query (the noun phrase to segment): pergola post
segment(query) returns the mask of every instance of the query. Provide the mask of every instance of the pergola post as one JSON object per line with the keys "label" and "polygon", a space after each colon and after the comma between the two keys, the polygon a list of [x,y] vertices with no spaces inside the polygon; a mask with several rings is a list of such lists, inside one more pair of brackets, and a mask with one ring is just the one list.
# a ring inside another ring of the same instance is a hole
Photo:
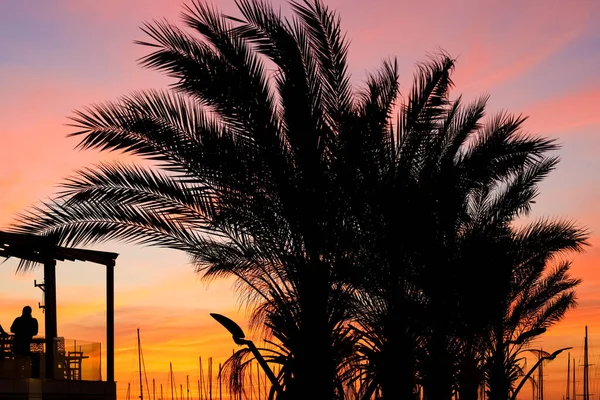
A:
{"label": "pergola post", "polygon": [[115,359],[114,352],[114,273],[115,261],[106,265],[106,305],[107,309],[106,320],[106,332],[107,354],[107,382],[114,382],[114,363]]}
{"label": "pergola post", "polygon": [[45,375],[46,379],[54,379],[54,371],[56,344],[55,339],[57,335],[56,288],[56,259],[50,258],[44,262],[44,279],[45,301],[45,306],[44,310],[45,314]]}

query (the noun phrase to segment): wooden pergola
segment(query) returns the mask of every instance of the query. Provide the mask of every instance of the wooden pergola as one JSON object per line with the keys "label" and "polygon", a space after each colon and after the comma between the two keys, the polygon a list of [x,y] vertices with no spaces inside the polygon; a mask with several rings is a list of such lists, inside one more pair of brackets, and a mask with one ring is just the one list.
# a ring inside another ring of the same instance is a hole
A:
{"label": "wooden pergola", "polygon": [[19,234],[0,231],[0,257],[9,258],[14,258],[42,264],[44,268],[44,281],[45,303],[44,307],[45,317],[45,344],[46,352],[45,375],[47,379],[54,379],[55,349],[55,339],[57,335],[56,289],[56,261],[79,261],[90,262],[106,266],[106,353],[107,367],[106,380],[114,383],[114,270],[117,253],[62,247],[48,237],[26,234]]}

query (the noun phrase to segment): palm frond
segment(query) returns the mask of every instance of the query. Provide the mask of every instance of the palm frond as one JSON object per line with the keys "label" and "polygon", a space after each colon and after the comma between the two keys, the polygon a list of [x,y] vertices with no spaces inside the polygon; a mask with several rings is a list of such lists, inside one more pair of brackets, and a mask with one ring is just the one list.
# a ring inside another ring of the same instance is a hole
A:
{"label": "palm frond", "polygon": [[434,133],[446,113],[449,102],[448,95],[452,85],[451,74],[454,67],[454,60],[444,54],[418,65],[412,88],[400,117],[398,131],[399,138],[398,143],[400,155],[400,162],[399,169],[410,175],[416,173],[427,158],[425,151],[434,139]]}
{"label": "palm frond", "polygon": [[[55,238],[58,244],[65,246],[72,246],[90,244],[112,240],[120,240],[124,242],[178,249],[188,252],[205,239],[200,238],[199,226],[195,225],[193,230],[187,230],[186,222],[172,218],[168,215],[158,211],[146,210],[142,208],[116,203],[100,203],[92,200],[74,205],[58,200],[45,203],[19,215],[11,230],[18,233],[31,233]],[[219,234],[211,229],[207,222],[202,228],[209,234]]]}
{"label": "palm frond", "polygon": [[486,203],[479,217],[494,223],[505,224],[522,215],[527,215],[531,208],[531,204],[538,194],[538,185],[555,167],[558,163],[559,159],[556,157],[548,157],[525,167],[513,177],[509,178],[508,181],[501,184],[503,187],[488,194],[485,199]]}
{"label": "palm frond", "polygon": [[198,2],[194,2],[191,6],[187,6],[184,16],[186,23],[199,31],[213,44],[213,48],[183,32],[169,23],[156,21],[152,24],[147,24],[141,29],[155,41],[137,43],[159,49],[139,60],[143,66],[160,70],[177,79],[173,87],[186,92],[204,104],[208,105],[233,129],[238,133],[262,144],[260,148],[274,155],[281,151],[283,145],[277,129],[278,123],[275,113],[274,99],[269,86],[262,63],[241,38],[233,37],[227,33],[231,28],[224,23],[216,11]]}
{"label": "palm frond", "polygon": [[[489,99],[489,95],[482,95],[471,103],[464,107],[460,107],[458,111],[448,116],[445,130],[447,131],[443,155],[441,159],[445,160],[445,164],[449,164],[455,162],[460,156],[460,152],[469,140],[482,126],[481,120],[485,115],[485,108]],[[458,98],[454,103],[459,102]]]}
{"label": "palm frond", "polygon": [[321,3],[320,0],[305,0],[301,1],[291,1],[291,7],[302,22],[308,34],[310,47],[314,57],[318,62],[318,68],[320,72],[323,101],[324,108],[332,126],[338,126],[345,116],[349,114],[352,108],[352,92],[346,59],[347,58],[348,44],[342,31],[339,16]]}
{"label": "palm frond", "polygon": [[216,211],[215,206],[216,196],[210,188],[199,185],[193,186],[178,178],[161,173],[150,168],[145,168],[135,165],[125,165],[119,162],[111,164],[101,164],[80,171],[62,183],[58,198],[63,199],[70,205],[84,204],[89,201],[104,203],[113,203],[144,208],[144,209],[171,215],[190,222],[195,220],[203,224],[208,220],[214,218]]}
{"label": "palm frond", "polygon": [[[470,146],[460,158],[459,162],[464,170],[471,174],[467,177],[471,183],[478,182],[478,185],[487,185],[491,182],[500,180],[520,171],[524,167],[528,166],[537,161],[545,154],[558,148],[555,140],[528,135],[522,133],[522,126],[527,118],[520,116],[516,116],[505,113],[499,113],[490,121],[473,141]],[[487,177],[484,181],[483,177]]]}

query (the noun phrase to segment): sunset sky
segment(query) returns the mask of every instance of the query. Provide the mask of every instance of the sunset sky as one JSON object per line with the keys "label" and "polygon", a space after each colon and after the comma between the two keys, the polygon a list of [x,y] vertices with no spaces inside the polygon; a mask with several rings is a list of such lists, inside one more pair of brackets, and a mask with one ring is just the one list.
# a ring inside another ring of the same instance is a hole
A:
{"label": "sunset sky", "polygon": [[[574,256],[573,274],[583,279],[579,292],[579,307],[546,334],[539,344],[549,351],[573,345],[572,355],[582,362],[584,325],[590,330],[592,394],[600,396],[600,271],[596,271],[600,258],[600,208],[600,23],[600,0],[456,0],[386,1],[330,0],[325,3],[338,10],[351,43],[349,61],[353,80],[358,84],[387,57],[398,56],[403,94],[410,88],[415,63],[440,47],[457,58],[455,95],[462,93],[468,100],[488,91],[491,95],[489,112],[502,110],[529,115],[526,130],[560,139],[562,162],[544,183],[533,216],[569,217],[590,229],[592,245],[585,254]],[[89,104],[112,99],[135,90],[165,87],[170,82],[158,73],[140,68],[135,61],[147,51],[132,41],[145,38],[139,29],[142,22],[163,17],[178,23],[182,2],[170,0],[82,0],[1,0],[0,5],[0,197],[0,227],[9,226],[16,213],[55,193],[56,185],[75,170],[102,160],[96,152],[75,152],[76,140],[68,139],[67,115]],[[191,382],[197,382],[199,356],[223,361],[235,346],[228,334],[207,315],[214,311],[236,318],[245,329],[245,309],[240,309],[230,282],[203,283],[195,275],[185,256],[176,252],[109,243],[97,248],[120,253],[116,269],[116,375],[122,400],[129,381],[136,386],[136,328],[140,328],[148,376],[166,384],[169,362],[173,362],[179,385],[189,373]],[[68,338],[104,342],[104,269],[97,265],[66,262],[57,266],[59,335]],[[0,266],[0,322],[6,330],[25,304],[31,305],[43,328],[43,315],[37,307],[42,292],[33,286],[33,279],[42,280],[41,268],[25,275],[15,275],[16,261],[10,260]],[[545,368],[546,400],[560,400],[564,395],[567,357],[562,355]],[[238,15],[233,0],[221,0],[214,3],[227,14]],[[527,386],[520,397],[527,400],[531,394]],[[285,14],[290,10],[286,2],[280,2]]]}

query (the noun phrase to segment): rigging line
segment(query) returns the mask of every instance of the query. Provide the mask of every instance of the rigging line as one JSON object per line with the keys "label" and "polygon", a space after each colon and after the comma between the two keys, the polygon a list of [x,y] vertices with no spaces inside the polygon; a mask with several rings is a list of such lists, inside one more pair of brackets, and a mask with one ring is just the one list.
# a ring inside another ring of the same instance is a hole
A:
{"label": "rigging line", "polygon": [[208,393],[205,387],[204,378],[203,366],[202,361],[202,356],[199,356],[199,371],[200,375],[199,379],[200,391],[200,399],[198,400],[204,400],[206,394]]}
{"label": "rigging line", "polygon": [[143,349],[140,341],[140,352],[142,363],[143,368],[143,372],[146,383],[146,387],[148,395],[148,399],[152,399],[151,395],[150,394],[150,388],[148,380],[146,368],[145,364],[145,360],[143,352]]}
{"label": "rigging line", "polygon": [[137,340],[138,362],[139,384],[139,398],[142,400],[144,395],[143,392],[142,365],[141,348],[139,329],[138,327],[137,332]]}
{"label": "rigging line", "polygon": [[171,371],[173,388],[175,396],[175,398],[176,400],[179,396],[177,389],[176,381],[175,379],[175,375],[171,366]]}
{"label": "rigging line", "polygon": [[[137,355],[133,353],[131,354],[130,369],[130,374],[128,380],[128,384],[130,384],[132,380],[132,376],[134,372],[134,365],[136,356]],[[134,352],[137,345],[137,343],[134,347],[133,345]]]}
{"label": "rigging line", "polygon": [[[208,400],[209,398],[209,389],[208,376],[208,372],[207,370],[207,374],[204,378],[203,376],[203,382],[204,388],[205,400]],[[210,400],[212,400],[211,398]]]}

